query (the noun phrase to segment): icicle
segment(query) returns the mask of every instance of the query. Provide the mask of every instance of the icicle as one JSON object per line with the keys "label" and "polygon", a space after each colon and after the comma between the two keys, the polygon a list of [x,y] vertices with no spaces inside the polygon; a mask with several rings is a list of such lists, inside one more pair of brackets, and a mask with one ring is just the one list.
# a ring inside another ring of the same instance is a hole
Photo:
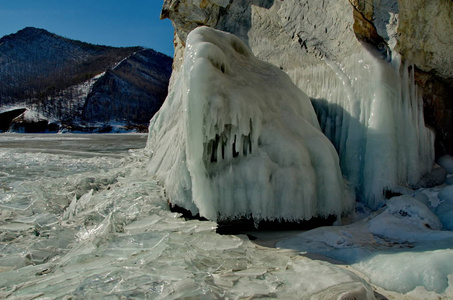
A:
{"label": "icicle", "polygon": [[305,90],[312,99],[322,130],[335,146],[340,156],[340,162],[343,173],[355,187],[358,197],[369,206],[375,208],[381,205],[385,189],[399,185],[414,184],[422,175],[430,170],[433,160],[433,133],[424,126],[422,104],[414,81],[413,68],[407,64],[401,65],[401,58],[397,55],[393,56],[390,63],[374,56],[365,49],[346,58],[340,65],[330,61],[326,61],[307,70],[295,70],[289,73],[301,89]]}

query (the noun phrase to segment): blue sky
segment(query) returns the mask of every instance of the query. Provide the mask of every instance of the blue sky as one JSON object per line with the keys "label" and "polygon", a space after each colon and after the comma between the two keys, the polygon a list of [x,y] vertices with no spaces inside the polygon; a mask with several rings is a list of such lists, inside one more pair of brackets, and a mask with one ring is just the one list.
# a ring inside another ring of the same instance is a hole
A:
{"label": "blue sky", "polygon": [[173,29],[170,20],[159,20],[161,8],[164,0],[0,0],[0,37],[13,33],[28,26],[46,29],[51,32],[65,37],[95,44],[114,46],[143,46],[173,56]]}

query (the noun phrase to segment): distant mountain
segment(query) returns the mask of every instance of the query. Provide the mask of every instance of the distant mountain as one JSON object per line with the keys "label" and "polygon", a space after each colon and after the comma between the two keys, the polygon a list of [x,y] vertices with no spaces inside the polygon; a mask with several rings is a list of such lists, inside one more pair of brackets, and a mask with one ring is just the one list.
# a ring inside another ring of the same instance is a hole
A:
{"label": "distant mountain", "polygon": [[95,131],[102,129],[106,131],[113,130],[113,125],[130,128],[146,128],[150,119],[160,107],[166,96],[171,70],[172,58],[153,50],[140,47],[120,48],[96,45],[68,39],[51,33],[43,29],[29,27],[0,39],[0,114],[14,109],[25,108],[25,113],[14,119],[9,129],[15,131],[36,131],[32,124],[44,121],[54,124],[44,129]]}

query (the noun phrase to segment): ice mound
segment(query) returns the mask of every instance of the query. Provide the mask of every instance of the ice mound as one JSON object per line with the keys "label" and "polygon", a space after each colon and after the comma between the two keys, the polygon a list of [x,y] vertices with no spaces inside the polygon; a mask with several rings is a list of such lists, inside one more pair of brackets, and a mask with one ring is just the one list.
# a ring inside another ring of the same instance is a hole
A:
{"label": "ice mound", "polygon": [[392,198],[386,202],[386,209],[381,213],[369,221],[369,230],[375,235],[400,242],[411,242],[416,241],[421,237],[422,233],[425,233],[433,239],[437,238],[432,230],[440,230],[442,227],[441,223],[438,218],[425,204],[410,196],[406,195]]}
{"label": "ice mound", "polygon": [[254,57],[246,45],[233,35],[205,27],[194,29],[188,36],[183,67],[174,82],[166,101],[160,111],[151,121],[147,148],[151,156],[149,171],[163,181],[170,202],[212,220],[225,220],[252,217],[255,221],[281,219],[291,221],[306,220],[316,216],[340,215],[351,210],[353,201],[346,191],[340,169],[337,153],[327,138],[322,134],[313,108],[308,97],[295,86],[287,75],[277,68]]}
{"label": "ice mound", "polygon": [[417,200],[422,194],[412,196],[406,195],[395,197],[386,202],[386,207],[359,222],[345,226],[323,227],[302,233],[294,237],[281,241],[276,245],[280,248],[295,249],[304,253],[308,256],[316,254],[349,264],[369,278],[370,282],[385,289],[409,295],[425,295],[425,299],[443,298],[450,299],[453,295],[452,282],[453,266],[453,232],[441,230],[442,226],[437,216],[421,201]]}
{"label": "ice mound", "polygon": [[364,260],[353,266],[367,276],[371,282],[388,290],[392,290],[402,293],[407,293],[413,291],[418,287],[431,292],[435,292],[443,296],[436,295],[432,297],[423,299],[450,299],[453,295],[452,291],[448,288],[452,281],[453,267],[453,251],[450,249],[443,249],[426,251],[421,247],[412,250],[395,252],[381,253]]}

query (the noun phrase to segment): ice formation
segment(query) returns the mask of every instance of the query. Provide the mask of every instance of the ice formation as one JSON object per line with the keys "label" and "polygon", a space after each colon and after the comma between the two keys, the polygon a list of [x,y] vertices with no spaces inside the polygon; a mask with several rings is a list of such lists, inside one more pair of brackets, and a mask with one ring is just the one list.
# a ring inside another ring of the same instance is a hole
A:
{"label": "ice formation", "polygon": [[315,113],[308,97],[296,87],[285,73],[273,66],[255,58],[245,44],[233,35],[201,26],[190,33],[187,40],[183,66],[161,110],[151,121],[148,147],[151,156],[149,171],[164,182],[168,198],[171,203],[188,209],[212,220],[236,219],[244,216],[253,217],[254,221],[281,219],[292,221],[306,220],[316,216],[340,215],[351,210],[354,201],[345,188],[335,148],[321,132]]}
{"label": "ice formation", "polygon": [[356,189],[356,193],[359,199],[370,207],[375,209],[382,205],[385,190],[390,190],[399,185],[412,186],[416,184],[422,175],[430,171],[434,160],[434,134],[424,125],[423,112],[423,102],[414,81],[414,67],[405,62],[395,53],[391,58],[389,54],[377,53],[363,49],[348,57],[340,64],[326,60],[326,64],[322,64],[304,69],[296,69],[288,73],[295,83],[309,95],[313,102],[322,130],[335,146],[339,154],[342,173]]}

